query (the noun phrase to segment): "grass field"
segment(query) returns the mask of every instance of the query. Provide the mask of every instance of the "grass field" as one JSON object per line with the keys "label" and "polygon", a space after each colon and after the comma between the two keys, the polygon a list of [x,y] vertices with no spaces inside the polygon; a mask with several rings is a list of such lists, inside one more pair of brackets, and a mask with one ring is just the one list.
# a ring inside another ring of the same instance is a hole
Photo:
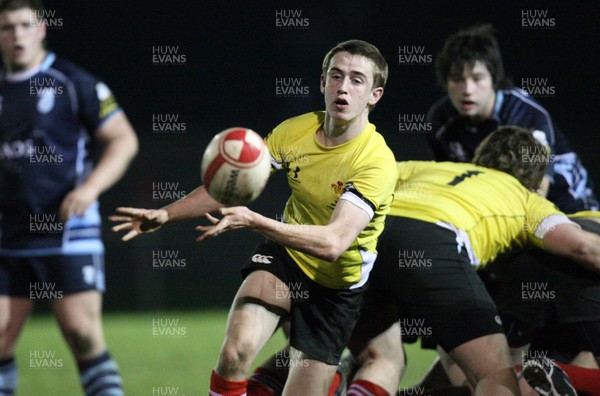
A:
{"label": "grass field", "polygon": [[[210,373],[216,361],[224,333],[226,317],[226,311],[203,311],[199,312],[168,312],[111,314],[104,317],[106,337],[113,355],[119,363],[123,377],[126,395],[174,395],[181,396],[206,395]],[[66,396],[82,394],[75,364],[52,318],[38,313],[29,319],[19,342],[16,355],[19,372],[18,396]],[[407,351],[409,364],[402,386],[413,384],[433,360],[434,352],[418,350],[415,345],[408,345]],[[262,351],[257,363],[280,350],[284,344],[284,339],[279,331],[269,342]]]}

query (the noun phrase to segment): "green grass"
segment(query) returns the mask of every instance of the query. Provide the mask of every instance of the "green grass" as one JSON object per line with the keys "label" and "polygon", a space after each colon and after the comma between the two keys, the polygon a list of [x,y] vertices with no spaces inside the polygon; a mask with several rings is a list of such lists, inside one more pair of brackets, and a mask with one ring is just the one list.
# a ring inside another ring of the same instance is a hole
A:
{"label": "green grass", "polygon": [[[105,315],[104,326],[107,342],[121,369],[126,394],[135,396],[139,395],[168,394],[186,396],[207,394],[209,378],[217,358],[224,334],[226,318],[226,311],[201,311],[197,312],[168,312],[113,314]],[[52,317],[44,315],[34,315],[27,322],[18,345],[16,355],[19,372],[18,396],[40,395],[49,396],[81,395],[81,391],[75,364],[64,342]],[[407,345],[409,365],[401,386],[412,385],[430,364],[434,356],[433,352],[419,350],[415,345]],[[279,331],[263,349],[257,360],[257,364],[281,349],[285,342]],[[164,334],[165,327],[157,326],[152,322],[158,320],[170,330],[172,334]]]}

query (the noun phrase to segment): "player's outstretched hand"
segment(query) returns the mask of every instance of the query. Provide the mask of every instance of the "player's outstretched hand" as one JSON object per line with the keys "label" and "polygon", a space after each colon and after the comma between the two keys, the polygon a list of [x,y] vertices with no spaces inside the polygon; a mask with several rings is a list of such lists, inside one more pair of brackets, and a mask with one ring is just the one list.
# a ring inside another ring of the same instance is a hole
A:
{"label": "player's outstretched hand", "polygon": [[115,222],[123,222],[112,227],[112,231],[116,232],[125,231],[129,232],[122,237],[122,241],[127,241],[135,237],[140,234],[153,232],[157,230],[168,221],[169,216],[166,210],[162,209],[155,210],[126,207],[120,207],[116,209],[117,215],[109,216],[109,220]]}
{"label": "player's outstretched hand", "polygon": [[213,225],[201,226],[197,226],[196,230],[204,233],[195,240],[198,242],[216,236],[224,232],[235,229],[252,227],[255,213],[243,205],[237,207],[228,207],[219,209],[220,214],[224,216],[220,219],[218,219],[208,213],[204,215]]}

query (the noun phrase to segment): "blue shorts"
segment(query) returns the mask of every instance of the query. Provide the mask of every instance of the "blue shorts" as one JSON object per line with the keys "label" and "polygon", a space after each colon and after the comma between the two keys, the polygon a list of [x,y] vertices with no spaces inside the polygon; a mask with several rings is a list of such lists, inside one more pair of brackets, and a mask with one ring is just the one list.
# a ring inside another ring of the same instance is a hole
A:
{"label": "blue shorts", "polygon": [[100,254],[92,254],[90,255],[65,255],[34,257],[12,257],[0,256],[0,295],[29,298],[33,300],[57,300],[63,296],[79,292],[91,290],[105,291],[104,256]]}

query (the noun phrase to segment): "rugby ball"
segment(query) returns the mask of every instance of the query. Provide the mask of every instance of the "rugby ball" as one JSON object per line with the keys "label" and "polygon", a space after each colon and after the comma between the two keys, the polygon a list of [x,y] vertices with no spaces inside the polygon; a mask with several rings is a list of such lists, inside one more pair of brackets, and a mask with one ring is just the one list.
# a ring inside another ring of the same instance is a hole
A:
{"label": "rugby ball", "polygon": [[227,129],[215,135],[204,151],[201,164],[201,181],[212,198],[227,206],[244,205],[256,199],[264,189],[271,172],[269,151],[262,137],[250,129],[238,127]]}

